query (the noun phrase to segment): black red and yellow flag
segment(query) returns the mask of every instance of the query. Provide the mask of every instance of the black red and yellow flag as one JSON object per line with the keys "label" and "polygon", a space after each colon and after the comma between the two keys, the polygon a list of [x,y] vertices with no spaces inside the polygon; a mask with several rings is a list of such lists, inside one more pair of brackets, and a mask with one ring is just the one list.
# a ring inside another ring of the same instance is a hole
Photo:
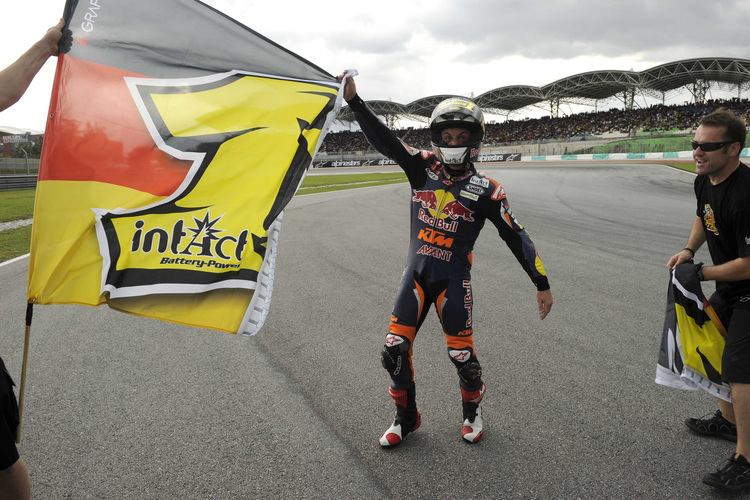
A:
{"label": "black red and yellow flag", "polygon": [[49,110],[35,205],[27,297],[34,304],[106,304],[124,312],[195,326],[233,332],[254,334],[263,323],[271,298],[275,257],[283,209],[297,190],[341,104],[341,84],[330,74],[205,4],[195,0],[68,0],[64,15],[66,22]]}
{"label": "black red and yellow flag", "polygon": [[666,312],[657,367],[656,383],[675,388],[687,390],[697,390],[702,389],[715,396],[731,402],[731,393],[729,384],[721,380],[721,365],[726,333],[724,326],[709,302],[704,296],[692,261],[675,266],[670,273]]}

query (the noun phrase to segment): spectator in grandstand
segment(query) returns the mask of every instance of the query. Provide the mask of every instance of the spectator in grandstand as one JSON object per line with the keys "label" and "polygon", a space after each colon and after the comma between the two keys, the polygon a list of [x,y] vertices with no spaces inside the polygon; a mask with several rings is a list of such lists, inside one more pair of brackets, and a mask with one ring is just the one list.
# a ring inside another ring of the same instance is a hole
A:
{"label": "spectator in grandstand", "polygon": [[64,25],[62,18],[57,25],[49,29],[42,38],[29,48],[25,53],[9,66],[0,72],[0,112],[18,101],[25,92],[35,76],[49,58],[58,54],[58,44],[62,36],[62,29]]}
{"label": "spectator in grandstand", "polygon": [[692,430],[702,435],[715,436],[736,442],[736,451],[723,468],[704,476],[703,481],[711,486],[729,490],[750,489],[750,464],[745,457],[750,457],[750,235],[750,170],[738,159],[746,139],[746,122],[726,109],[720,109],[701,118],[692,143],[696,168],[695,191],[697,199],[697,211],[685,248],[670,258],[666,266],[670,269],[679,264],[690,261],[701,246],[707,243],[713,266],[694,265],[699,281],[711,280],[716,282],[716,290],[709,300],[720,314],[728,332],[721,362],[721,379],[730,385],[732,404],[719,398],[719,409],[712,417],[688,418],[685,423]]}
{"label": "spectator in grandstand", "polygon": [[420,427],[422,415],[417,411],[412,355],[415,338],[432,305],[436,307],[446,341],[448,354],[458,374],[463,415],[461,433],[465,442],[476,443],[483,437],[482,402],[485,392],[481,367],[474,350],[472,312],[473,304],[470,276],[473,246],[487,220],[491,221],[536,288],[536,300],[540,319],[544,319],[552,308],[553,299],[544,266],[528,233],[515,219],[504,190],[496,181],[476,172],[474,163],[479,155],[485,132],[483,113],[475,103],[465,98],[449,98],[437,105],[430,119],[431,151],[419,151],[403,142],[381,121],[358,95],[353,79],[349,78],[344,86],[344,95],[365,135],[376,149],[399,164],[406,174],[411,188],[411,239],[407,263],[396,298],[380,361],[392,379],[388,393],[395,402],[396,416],[389,428],[381,436],[379,442],[382,447],[392,447],[401,443],[403,438]]}
{"label": "spectator in grandstand", "polygon": [[[31,499],[31,482],[25,462],[20,456],[15,442],[20,421],[16,397],[13,389],[14,383],[3,362],[0,357],[0,499]],[[29,49],[15,62],[0,72],[0,111],[4,110],[20,99],[37,73],[49,58],[58,54],[58,44],[61,39],[64,22],[62,18],[57,25],[49,29],[44,36]]]}

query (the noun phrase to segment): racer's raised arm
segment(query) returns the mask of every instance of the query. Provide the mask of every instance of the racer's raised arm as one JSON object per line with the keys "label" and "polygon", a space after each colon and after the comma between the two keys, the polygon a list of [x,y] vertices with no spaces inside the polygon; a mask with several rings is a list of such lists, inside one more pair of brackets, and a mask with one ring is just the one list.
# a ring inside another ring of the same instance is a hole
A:
{"label": "racer's raised arm", "polygon": [[[409,167],[413,164],[409,160],[419,153],[416,149],[411,148],[398,138],[377,116],[367,105],[357,93],[357,89],[353,77],[347,77],[343,96],[354,113],[363,133],[374,148],[383,155],[395,161],[409,175],[413,169]],[[336,77],[340,80],[345,76],[343,74]],[[423,175],[423,170],[420,166],[419,173]]]}

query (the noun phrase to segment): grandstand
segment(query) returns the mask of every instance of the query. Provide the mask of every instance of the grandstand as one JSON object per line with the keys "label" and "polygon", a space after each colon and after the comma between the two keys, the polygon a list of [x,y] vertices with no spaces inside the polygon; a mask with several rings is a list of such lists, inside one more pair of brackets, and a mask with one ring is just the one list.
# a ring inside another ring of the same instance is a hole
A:
{"label": "grandstand", "polygon": [[[507,119],[501,123],[488,123],[485,147],[504,146],[503,151],[526,154],[540,154],[539,143],[583,140],[604,142],[643,133],[654,134],[691,134],[695,124],[702,115],[720,105],[728,107],[750,122],[750,102],[741,93],[750,88],[750,60],[727,58],[698,58],[663,64],[644,71],[596,71],[570,76],[541,87],[519,85],[497,88],[473,98],[488,115],[502,115]],[[407,104],[385,101],[368,101],[368,105],[391,126],[398,119],[426,122],[436,104],[453,95],[437,95],[421,98]],[[362,134],[344,131],[329,134],[321,150],[323,154],[347,154],[371,149]],[[588,105],[595,109],[615,100],[622,102],[622,109],[559,116],[561,104]],[[429,138],[426,129],[402,129],[396,133],[412,146],[429,149]],[[511,116],[517,116],[532,107],[544,109],[550,116],[538,119],[512,120]],[[719,101],[706,99],[713,88],[737,93],[735,98]],[[348,107],[344,107],[336,120],[343,124],[351,124],[356,120]],[[682,105],[665,105],[667,100],[687,92],[692,97]],[[636,106],[636,95],[662,103],[646,107]],[[557,145],[559,155],[573,145]]]}
{"label": "grandstand", "polygon": [[[531,106],[542,107],[550,112],[551,117],[559,117],[560,103],[593,105],[613,99],[619,99],[627,110],[634,108],[635,96],[639,94],[661,100],[662,104],[672,95],[689,91],[695,103],[700,104],[704,103],[709,90],[714,87],[725,89],[731,87],[737,91],[740,99],[742,91],[750,88],[750,60],[727,58],[699,58],[663,64],[641,72],[625,71],[596,71],[570,76],[541,87],[525,86],[509,86],[499,88],[483,93],[473,100],[488,113],[508,116]],[[388,122],[395,118],[404,118],[426,122],[436,104],[454,95],[437,95],[418,99],[406,105],[389,101],[368,101],[368,105]],[[338,118],[341,123],[349,123],[355,120],[349,108],[344,108]]]}

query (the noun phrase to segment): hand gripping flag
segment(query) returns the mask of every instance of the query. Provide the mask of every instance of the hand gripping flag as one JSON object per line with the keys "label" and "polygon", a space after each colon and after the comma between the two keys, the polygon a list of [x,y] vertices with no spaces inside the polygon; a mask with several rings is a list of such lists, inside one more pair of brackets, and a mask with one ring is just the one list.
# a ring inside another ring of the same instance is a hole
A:
{"label": "hand gripping flag", "polygon": [[66,22],[50,105],[36,197],[27,296],[29,303],[107,305],[124,312],[200,327],[253,334],[262,326],[270,301],[277,243],[283,210],[296,191],[341,104],[341,85],[333,76],[197,0],[68,0],[64,15]]}
{"label": "hand gripping flag", "polygon": [[725,341],[726,331],[711,305],[704,296],[692,262],[678,265],[671,271],[666,313],[656,373],[656,383],[675,388],[689,390],[702,389],[715,396],[731,402],[731,395],[729,384],[721,381],[721,362]]}

